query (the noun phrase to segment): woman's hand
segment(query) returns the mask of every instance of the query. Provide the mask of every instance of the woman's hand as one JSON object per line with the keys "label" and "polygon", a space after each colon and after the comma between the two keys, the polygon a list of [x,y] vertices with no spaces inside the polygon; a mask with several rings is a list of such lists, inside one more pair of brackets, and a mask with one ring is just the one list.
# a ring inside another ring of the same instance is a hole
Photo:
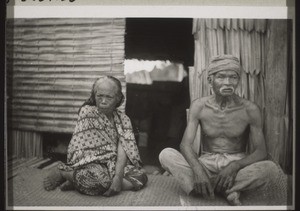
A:
{"label": "woman's hand", "polygon": [[121,191],[122,187],[122,182],[123,178],[119,176],[115,175],[113,179],[112,183],[110,187],[103,195],[104,196],[108,196],[106,197],[112,196],[117,194]]}

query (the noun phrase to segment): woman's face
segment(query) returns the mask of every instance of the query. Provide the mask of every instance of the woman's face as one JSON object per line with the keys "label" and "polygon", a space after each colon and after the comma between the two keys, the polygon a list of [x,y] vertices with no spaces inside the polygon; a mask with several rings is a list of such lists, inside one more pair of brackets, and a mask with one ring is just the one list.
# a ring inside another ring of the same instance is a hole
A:
{"label": "woman's face", "polygon": [[95,86],[95,95],[96,107],[97,105],[99,111],[101,112],[108,113],[113,111],[120,100],[118,96],[118,88],[116,84],[111,80],[107,78],[102,79],[98,80]]}

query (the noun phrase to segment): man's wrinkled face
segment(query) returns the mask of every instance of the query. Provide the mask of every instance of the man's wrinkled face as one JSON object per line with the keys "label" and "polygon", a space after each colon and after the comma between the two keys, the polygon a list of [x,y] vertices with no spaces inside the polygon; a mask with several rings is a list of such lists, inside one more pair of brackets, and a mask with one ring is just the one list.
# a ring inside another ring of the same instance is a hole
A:
{"label": "man's wrinkled face", "polygon": [[211,76],[210,83],[213,89],[213,90],[216,95],[225,96],[230,96],[234,94],[239,82],[239,76],[235,71],[231,70],[222,70],[224,71],[220,71]]}
{"label": "man's wrinkled face", "polygon": [[118,92],[118,88],[116,84],[112,81],[109,79],[101,79],[96,83],[95,88],[95,96],[96,106],[97,106],[99,110],[107,110],[111,111],[115,109],[117,104],[119,101]]}

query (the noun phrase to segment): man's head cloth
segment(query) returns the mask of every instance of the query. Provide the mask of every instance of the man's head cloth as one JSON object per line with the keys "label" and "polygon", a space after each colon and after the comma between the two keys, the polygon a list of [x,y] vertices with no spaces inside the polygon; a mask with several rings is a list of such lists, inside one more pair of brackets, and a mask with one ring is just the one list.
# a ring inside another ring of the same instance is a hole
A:
{"label": "man's head cloth", "polygon": [[227,70],[231,70],[235,71],[240,77],[241,68],[239,60],[237,57],[230,55],[218,55],[220,56],[213,57],[210,62],[207,69],[208,73],[209,76],[216,73],[220,71]]}

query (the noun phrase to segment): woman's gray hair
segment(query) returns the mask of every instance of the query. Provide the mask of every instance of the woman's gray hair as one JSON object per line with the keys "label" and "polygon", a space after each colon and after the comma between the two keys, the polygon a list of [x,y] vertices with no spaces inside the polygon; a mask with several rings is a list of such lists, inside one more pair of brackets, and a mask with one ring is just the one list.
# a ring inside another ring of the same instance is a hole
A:
{"label": "woman's gray hair", "polygon": [[122,92],[122,87],[121,83],[118,79],[114,77],[109,75],[110,76],[103,76],[99,78],[96,79],[92,86],[92,88],[90,96],[82,105],[79,110],[79,112],[81,108],[86,105],[95,106],[96,106],[95,92],[95,88],[98,81],[105,78],[109,79],[115,83],[118,89],[117,93],[119,100],[119,101],[116,106],[117,107],[119,107],[123,102],[125,98]]}

